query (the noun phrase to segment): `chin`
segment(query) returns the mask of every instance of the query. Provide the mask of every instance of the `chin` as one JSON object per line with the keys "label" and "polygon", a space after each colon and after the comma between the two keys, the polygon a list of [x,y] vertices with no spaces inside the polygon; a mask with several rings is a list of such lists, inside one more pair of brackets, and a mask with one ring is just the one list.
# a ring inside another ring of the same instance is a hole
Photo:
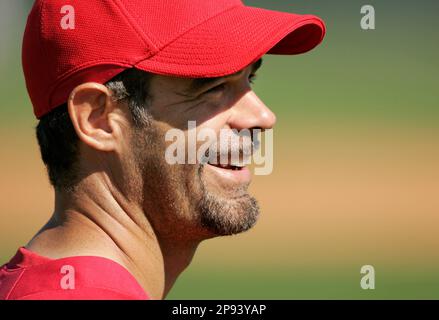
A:
{"label": "chin", "polygon": [[201,227],[215,236],[222,236],[238,234],[246,231],[252,228],[256,223],[258,219],[260,211],[257,201],[247,193],[232,198],[230,197],[226,197],[209,192],[205,192],[199,205],[197,210],[199,214]]}
{"label": "chin", "polygon": [[250,196],[247,190],[249,182],[243,183],[227,183],[213,171],[210,165],[201,165],[198,171],[198,179],[201,191],[200,197],[195,210],[198,214],[200,227],[212,236],[223,236],[237,234],[247,231],[255,225],[259,216],[259,207],[257,201],[254,197]]}

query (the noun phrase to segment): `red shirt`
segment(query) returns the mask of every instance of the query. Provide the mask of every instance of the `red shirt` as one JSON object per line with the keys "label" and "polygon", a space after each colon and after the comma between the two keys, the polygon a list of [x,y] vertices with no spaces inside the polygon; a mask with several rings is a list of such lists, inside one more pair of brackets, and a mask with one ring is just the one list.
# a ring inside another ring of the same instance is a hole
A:
{"label": "red shirt", "polygon": [[11,261],[0,268],[0,300],[13,300],[17,299],[28,300],[66,300],[70,299],[79,300],[145,300],[150,298],[131,274],[123,267],[110,259],[93,256],[77,256],[58,259],[52,259],[40,256],[21,246]]}

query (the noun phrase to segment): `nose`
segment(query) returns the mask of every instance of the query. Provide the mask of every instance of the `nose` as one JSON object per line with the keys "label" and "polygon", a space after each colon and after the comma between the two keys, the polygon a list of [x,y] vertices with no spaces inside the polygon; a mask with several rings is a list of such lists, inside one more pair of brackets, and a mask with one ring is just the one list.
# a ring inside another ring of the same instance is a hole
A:
{"label": "nose", "polygon": [[264,129],[271,129],[274,125],[276,121],[276,116],[259,98],[254,91],[250,91],[241,97],[231,109],[232,113],[228,120],[228,125],[233,129],[237,129],[237,130],[257,128]]}

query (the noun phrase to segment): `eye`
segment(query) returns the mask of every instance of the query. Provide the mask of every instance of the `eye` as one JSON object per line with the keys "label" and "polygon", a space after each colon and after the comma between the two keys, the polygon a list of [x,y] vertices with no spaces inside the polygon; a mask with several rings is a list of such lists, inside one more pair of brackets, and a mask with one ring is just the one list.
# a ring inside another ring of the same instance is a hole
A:
{"label": "eye", "polygon": [[[223,92],[226,88],[226,82],[224,82],[220,84],[209,89],[203,93],[203,95],[214,94],[218,94]],[[250,74],[248,79],[250,83],[250,84],[254,84],[255,80],[257,79],[257,75],[253,73],[251,74]]]}
{"label": "eye", "polygon": [[250,84],[254,84],[256,79],[257,79],[257,75],[255,74],[250,74],[249,76],[249,80]]}
{"label": "eye", "polygon": [[204,94],[220,93],[220,92],[224,91],[226,87],[225,83],[222,83],[204,92]]}

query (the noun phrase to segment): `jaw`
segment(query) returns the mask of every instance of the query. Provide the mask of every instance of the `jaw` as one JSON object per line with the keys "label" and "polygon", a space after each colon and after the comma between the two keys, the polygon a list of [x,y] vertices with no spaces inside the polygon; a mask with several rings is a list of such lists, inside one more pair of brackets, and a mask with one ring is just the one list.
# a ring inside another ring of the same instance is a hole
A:
{"label": "jaw", "polygon": [[203,190],[203,196],[197,207],[197,213],[200,219],[202,228],[209,231],[212,237],[230,235],[240,233],[248,230],[255,224],[259,215],[259,208],[256,200],[248,194],[247,188],[250,182],[242,183],[237,183],[235,179],[221,179],[215,171],[208,165],[204,165],[200,171],[201,173],[200,178]]}
{"label": "jaw", "polygon": [[[247,190],[251,180],[251,176],[247,167],[238,171],[214,167],[208,164],[186,165],[169,165],[162,162],[160,166],[156,163],[153,167],[161,171],[145,170],[145,188],[147,201],[144,205],[148,218],[154,220],[154,225],[161,238],[172,239],[181,243],[202,241],[214,237],[239,233],[248,230],[256,223],[258,212],[256,200],[249,195]],[[147,165],[144,169],[152,167]]]}

